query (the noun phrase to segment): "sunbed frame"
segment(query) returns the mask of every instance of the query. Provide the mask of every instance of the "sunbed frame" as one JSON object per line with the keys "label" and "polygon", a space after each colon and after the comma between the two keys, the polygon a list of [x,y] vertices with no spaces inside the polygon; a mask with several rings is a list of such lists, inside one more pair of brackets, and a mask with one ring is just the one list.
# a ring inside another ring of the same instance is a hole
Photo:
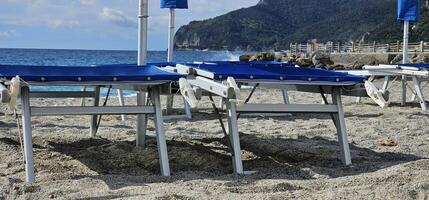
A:
{"label": "sunbed frame", "polygon": [[[165,136],[160,99],[160,93],[161,89],[159,85],[149,86],[133,86],[133,88],[139,90],[137,101],[137,106],[110,106],[102,107],[98,106],[100,87],[104,85],[95,85],[95,92],[31,92],[28,86],[21,87],[22,120],[25,160],[26,181],[31,182],[35,182],[33,152],[31,116],[78,115],[91,115],[90,132],[91,137],[96,137],[98,115],[116,115],[125,114],[138,116],[136,143],[137,146],[144,146],[147,127],[147,115],[153,115],[154,117],[159,156],[160,157],[161,173],[164,176],[170,176],[169,164]],[[70,106],[54,107],[50,106],[44,107],[40,107],[30,106],[31,98],[84,98],[94,98],[94,106]],[[147,105],[145,94],[148,91],[153,105]],[[110,83],[106,83],[105,85],[110,85]]]}
{"label": "sunbed frame", "polygon": [[[4,83],[1,89],[3,94],[8,94],[5,84],[17,75],[21,76],[21,81],[19,85],[21,96],[22,116],[26,180],[29,182],[35,182],[33,150],[31,116],[40,116],[91,115],[90,132],[90,137],[96,137],[99,115],[118,115],[125,114],[137,116],[136,146],[144,146],[147,127],[148,115],[153,115],[155,124],[156,135],[161,171],[162,176],[169,176],[170,172],[160,99],[160,93],[168,94],[171,81],[177,81],[181,75],[165,71],[153,66],[127,67],[120,66],[112,67],[60,67],[52,66],[48,67],[34,66],[0,66],[0,84]],[[105,87],[120,89],[124,89],[137,91],[137,102],[136,106],[99,106],[100,96],[100,88]],[[31,98],[93,98],[95,103],[91,106],[49,106],[37,107],[31,105]],[[61,92],[45,91],[31,91],[29,86],[76,86],[95,87],[94,91]],[[10,102],[10,97],[6,95],[2,95],[1,98],[4,103]]]}
{"label": "sunbed frame", "polygon": [[[364,66],[364,70],[350,70],[345,72],[352,74],[366,76],[371,77],[368,79],[370,82],[377,77],[384,77],[384,82],[382,87],[377,90],[384,92],[388,91],[389,84],[392,80],[392,77],[396,77],[403,76],[407,78],[411,78],[412,82],[413,83],[411,87],[413,91],[413,96],[411,99],[413,102],[417,96],[423,113],[429,113],[428,106],[423,92],[422,81],[429,80],[429,73],[428,68],[422,68],[410,66],[394,65],[380,65],[376,66]],[[406,87],[404,86],[402,94],[403,95],[402,99],[406,99]]]}
{"label": "sunbed frame", "polygon": [[[328,114],[332,116],[337,132],[340,148],[342,163],[347,166],[352,164],[350,153],[346,127],[342,105],[341,94],[346,92],[348,95],[367,96],[361,87],[357,87],[353,84],[348,85],[343,83],[291,82],[267,80],[235,80],[229,76],[228,83],[222,82],[214,79],[214,74],[210,72],[189,67],[185,65],[176,65],[178,73],[187,74],[187,81],[193,87],[223,98],[226,106],[228,126],[227,130],[232,150],[233,171],[238,174],[244,174],[241,156],[241,152],[237,119],[239,114],[264,113],[317,113]],[[240,92],[239,85],[251,85],[266,88],[272,88],[284,90],[295,90],[309,92],[315,92],[323,94],[328,93],[332,94],[332,104],[241,104],[248,103],[237,98]]]}

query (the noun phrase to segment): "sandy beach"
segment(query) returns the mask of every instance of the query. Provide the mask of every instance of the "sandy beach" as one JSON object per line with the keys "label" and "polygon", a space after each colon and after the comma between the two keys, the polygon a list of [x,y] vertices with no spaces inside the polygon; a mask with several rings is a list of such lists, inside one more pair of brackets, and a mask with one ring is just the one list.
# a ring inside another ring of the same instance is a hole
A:
{"label": "sandy beach", "polygon": [[[98,138],[89,138],[89,116],[33,117],[33,135],[35,152],[36,184],[28,184],[24,182],[25,177],[17,126],[14,117],[4,115],[0,116],[0,199],[208,199],[385,199],[427,199],[429,195],[429,115],[422,114],[418,102],[403,107],[399,106],[399,89],[397,81],[392,87],[393,106],[383,110],[368,98],[364,98],[361,104],[356,104],[353,97],[343,97],[346,120],[353,165],[345,168],[339,160],[339,151],[335,128],[328,115],[300,114],[281,117],[241,117],[239,123],[244,169],[255,173],[241,176],[233,175],[227,144],[216,117],[206,97],[202,101],[202,109],[195,111],[193,120],[165,121],[169,157],[172,177],[160,177],[157,149],[153,131],[153,122],[148,123],[152,131],[144,149],[135,147],[135,116],[130,116],[127,122],[121,122],[120,116],[103,116]],[[281,102],[280,91],[260,89],[256,92],[252,102]],[[320,103],[321,99],[319,94],[290,92],[292,102]],[[57,100],[53,99],[37,99],[36,105],[80,105],[80,99]],[[136,100],[131,96],[126,102],[133,105]],[[117,105],[117,99],[111,99],[108,105]],[[181,98],[175,98],[177,107],[181,106]],[[424,91],[429,96],[429,87]]]}

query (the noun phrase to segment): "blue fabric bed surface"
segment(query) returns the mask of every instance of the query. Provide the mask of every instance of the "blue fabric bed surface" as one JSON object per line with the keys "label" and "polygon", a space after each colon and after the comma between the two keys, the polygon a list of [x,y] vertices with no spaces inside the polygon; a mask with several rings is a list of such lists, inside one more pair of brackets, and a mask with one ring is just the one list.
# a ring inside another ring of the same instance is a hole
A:
{"label": "blue fabric bed surface", "polygon": [[168,81],[177,81],[182,75],[172,72],[165,71],[155,66],[133,66],[129,65],[101,66],[39,66],[17,65],[0,65],[0,77],[10,79],[18,75],[24,80],[28,82],[133,82]]}
{"label": "blue fabric bed surface", "polygon": [[[147,63],[147,65],[160,67],[173,66],[174,66],[178,63],[174,62],[156,62],[152,63]],[[95,65],[95,67],[134,67],[139,66],[136,64],[111,64],[107,65]]]}
{"label": "blue fabric bed surface", "polygon": [[401,64],[400,66],[416,67],[422,69],[428,69],[429,71],[429,63],[420,63],[416,64]]}
{"label": "blue fabric bed surface", "polygon": [[287,81],[314,82],[331,82],[340,83],[344,82],[351,83],[363,83],[366,79],[365,77],[352,75],[345,73],[322,69],[312,68],[298,68],[291,64],[271,62],[259,62],[253,63],[245,62],[227,63],[229,62],[220,63],[207,62],[203,63],[187,63],[186,66],[212,73],[215,80],[223,80],[228,77],[232,77],[238,80],[255,80],[260,79],[264,80]]}

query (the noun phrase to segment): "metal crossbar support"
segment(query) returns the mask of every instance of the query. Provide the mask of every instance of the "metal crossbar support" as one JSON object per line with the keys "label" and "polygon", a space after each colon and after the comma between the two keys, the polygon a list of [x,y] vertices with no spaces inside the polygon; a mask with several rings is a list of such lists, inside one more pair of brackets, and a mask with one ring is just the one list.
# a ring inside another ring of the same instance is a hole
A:
{"label": "metal crossbar support", "polygon": [[238,113],[244,113],[334,113],[338,112],[338,109],[336,105],[304,104],[246,104],[236,109]]}
{"label": "metal crossbar support", "polygon": [[30,98],[94,98],[95,94],[95,92],[79,91],[75,92],[71,91],[69,92],[31,92],[30,94]]}
{"label": "metal crossbar support", "polygon": [[108,115],[131,114],[154,114],[154,108],[149,106],[145,107],[141,106],[138,107],[134,106],[112,106],[100,107],[96,106],[86,107],[77,106],[73,107],[67,106],[62,107],[61,105],[56,107],[32,107],[31,112],[32,116],[46,116],[69,115]]}

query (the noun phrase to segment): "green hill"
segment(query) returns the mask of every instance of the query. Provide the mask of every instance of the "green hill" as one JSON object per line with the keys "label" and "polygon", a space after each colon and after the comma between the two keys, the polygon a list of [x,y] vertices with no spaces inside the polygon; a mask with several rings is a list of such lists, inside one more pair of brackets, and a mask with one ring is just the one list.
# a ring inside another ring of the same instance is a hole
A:
{"label": "green hill", "polygon": [[[277,50],[288,49],[290,42],[305,42],[311,39],[316,39],[320,42],[335,41],[353,41],[360,40],[365,33],[369,33],[366,41],[391,42],[402,39],[402,24],[396,20],[396,0],[261,0],[258,4],[254,6],[237,10],[214,18],[201,21],[194,21],[180,28],[176,34],[176,46],[180,49],[245,50]],[[422,19],[413,30],[411,36],[411,41],[429,40],[429,18],[428,11],[422,6]]]}

